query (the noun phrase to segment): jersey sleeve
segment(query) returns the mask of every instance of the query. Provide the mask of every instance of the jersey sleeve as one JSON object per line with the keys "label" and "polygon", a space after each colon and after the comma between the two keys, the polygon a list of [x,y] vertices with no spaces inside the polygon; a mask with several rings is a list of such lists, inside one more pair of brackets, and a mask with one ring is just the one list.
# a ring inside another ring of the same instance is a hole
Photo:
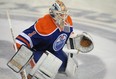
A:
{"label": "jersey sleeve", "polygon": [[21,45],[24,45],[28,47],[28,48],[32,48],[33,46],[33,39],[32,41],[33,36],[37,33],[36,32],[34,29],[34,25],[32,25],[32,26],[26,29],[16,37],[16,45],[18,49],[19,49]]}
{"label": "jersey sleeve", "polygon": [[16,39],[16,44],[17,48],[20,48],[21,45],[24,45],[28,47],[28,48],[32,48],[33,46],[33,44],[31,38],[25,33],[23,32],[17,36]]}

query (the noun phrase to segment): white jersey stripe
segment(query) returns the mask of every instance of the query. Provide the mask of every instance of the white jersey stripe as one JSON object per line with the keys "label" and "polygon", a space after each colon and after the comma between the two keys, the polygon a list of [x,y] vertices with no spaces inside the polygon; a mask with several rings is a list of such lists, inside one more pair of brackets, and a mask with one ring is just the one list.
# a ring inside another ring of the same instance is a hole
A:
{"label": "white jersey stripe", "polygon": [[26,45],[26,44],[22,42],[17,39],[16,38],[16,43],[20,44],[20,45],[24,44],[22,45]]}
{"label": "white jersey stripe", "polygon": [[31,38],[26,34],[22,32],[20,35],[27,39],[29,42],[32,49],[33,45]]}

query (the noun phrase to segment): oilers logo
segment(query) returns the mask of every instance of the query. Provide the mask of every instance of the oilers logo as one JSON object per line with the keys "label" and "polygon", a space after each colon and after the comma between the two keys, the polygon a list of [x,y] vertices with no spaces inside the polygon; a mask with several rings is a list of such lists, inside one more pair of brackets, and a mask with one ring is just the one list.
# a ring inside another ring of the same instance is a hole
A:
{"label": "oilers logo", "polygon": [[67,35],[63,33],[64,34],[59,35],[58,37],[53,44],[53,47],[54,51],[59,51],[64,45],[67,38]]}

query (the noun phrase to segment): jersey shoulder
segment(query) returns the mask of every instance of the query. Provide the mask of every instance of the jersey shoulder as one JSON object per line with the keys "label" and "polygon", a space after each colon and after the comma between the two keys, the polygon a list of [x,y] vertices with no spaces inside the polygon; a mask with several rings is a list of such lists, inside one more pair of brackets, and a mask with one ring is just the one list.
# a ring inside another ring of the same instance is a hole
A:
{"label": "jersey shoulder", "polygon": [[68,15],[67,20],[66,18],[66,22],[70,24],[71,27],[73,24],[71,16]]}
{"label": "jersey shoulder", "polygon": [[43,17],[39,19],[38,20],[35,25],[35,28],[38,33],[43,35],[47,35],[51,33],[57,28],[53,21],[52,17],[48,14]]}

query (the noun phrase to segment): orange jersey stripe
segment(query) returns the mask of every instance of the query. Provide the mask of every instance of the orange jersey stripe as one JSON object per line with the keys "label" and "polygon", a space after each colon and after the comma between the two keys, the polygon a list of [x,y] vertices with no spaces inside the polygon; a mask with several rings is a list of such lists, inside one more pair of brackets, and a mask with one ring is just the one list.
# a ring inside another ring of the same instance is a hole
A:
{"label": "orange jersey stripe", "polygon": [[35,66],[35,63],[33,59],[31,59],[29,63],[32,68]]}
{"label": "orange jersey stripe", "polygon": [[16,43],[17,48],[18,50],[21,46],[19,43]]}
{"label": "orange jersey stripe", "polygon": [[30,48],[31,48],[30,44],[23,38],[19,36],[17,38],[21,40],[25,43],[26,43],[26,45]]}

